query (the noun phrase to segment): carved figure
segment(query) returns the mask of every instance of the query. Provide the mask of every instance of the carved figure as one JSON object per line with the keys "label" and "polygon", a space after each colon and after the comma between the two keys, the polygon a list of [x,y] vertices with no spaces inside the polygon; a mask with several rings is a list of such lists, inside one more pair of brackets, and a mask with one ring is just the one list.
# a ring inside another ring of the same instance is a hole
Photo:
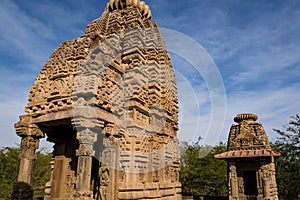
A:
{"label": "carved figure", "polygon": [[237,198],[238,194],[238,187],[237,180],[236,167],[234,165],[230,165],[230,175],[229,173],[230,182],[231,194],[234,200],[234,198]]}

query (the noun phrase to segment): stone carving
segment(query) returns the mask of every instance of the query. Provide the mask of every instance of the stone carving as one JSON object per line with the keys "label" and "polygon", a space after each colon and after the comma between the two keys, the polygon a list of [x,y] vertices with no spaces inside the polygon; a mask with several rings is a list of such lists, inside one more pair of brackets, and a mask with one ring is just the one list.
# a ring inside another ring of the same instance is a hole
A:
{"label": "stone carving", "polygon": [[20,121],[15,124],[14,127],[18,136],[22,137],[31,136],[36,138],[40,138],[44,137],[44,133],[41,131],[37,125],[30,123],[30,120],[28,116],[20,116]]}
{"label": "stone carving", "polygon": [[54,163],[54,159],[52,158],[50,162],[51,166],[51,172],[50,181],[48,181],[45,185],[45,189],[44,193],[45,193],[44,199],[47,200],[51,199],[51,181],[53,178]]}
{"label": "stone carving", "polygon": [[237,199],[241,200],[245,199],[270,200],[278,200],[277,192],[277,188],[275,176],[274,156],[280,156],[280,153],[273,152],[269,143],[267,136],[261,123],[257,122],[258,117],[254,114],[239,114],[233,120],[239,124],[233,124],[230,130],[228,141],[228,152],[216,155],[215,158],[228,160],[229,166],[229,200]]}
{"label": "stone carving", "polygon": [[66,182],[66,193],[72,193],[74,191],[74,187],[76,183],[76,181],[75,174],[73,170],[71,170],[71,166],[69,166],[67,167]]}
{"label": "stone carving", "polygon": [[30,136],[26,136],[28,137],[24,137],[21,141],[21,147],[23,151],[22,152],[20,156],[22,158],[35,159],[35,157],[33,153],[32,154],[31,150],[33,151],[39,147],[39,140]]}
{"label": "stone carving", "polygon": [[102,200],[107,200],[111,199],[109,197],[109,192],[108,192],[110,180],[109,168],[105,166],[102,166],[100,169],[100,175],[99,173],[100,181],[100,198],[97,199]]}
{"label": "stone carving", "polygon": [[47,198],[95,199],[140,199],[147,198],[149,194],[157,199],[181,199],[179,178],[179,152],[177,135],[178,127],[178,99],[174,72],[161,34],[157,24],[151,21],[152,14],[148,6],[140,0],[110,0],[101,16],[89,24],[83,34],[78,38],[63,43],[53,52],[41,70],[30,90],[28,102],[25,111],[27,112],[15,126],[17,134],[23,138],[28,137],[22,141],[25,145],[27,139],[38,139],[46,134],[48,140],[55,143],[53,174],[51,181],[47,185]]}
{"label": "stone carving", "polygon": [[264,173],[262,178],[263,188],[263,196],[268,199],[271,197],[269,197],[270,191],[270,187],[268,177],[267,178],[265,174]]}
{"label": "stone carving", "polygon": [[230,179],[229,184],[230,190],[229,190],[232,197],[232,199],[237,199],[238,197],[238,187],[237,180],[236,167],[234,165],[230,165],[229,171],[230,169],[229,176],[229,181]]}
{"label": "stone carving", "polygon": [[229,144],[229,150],[248,149],[271,149],[270,145],[266,136],[266,134],[263,127],[261,123],[257,122],[254,122],[259,118],[254,114],[242,114],[237,116],[233,119],[239,124],[234,124],[231,128],[229,138],[230,143]]}

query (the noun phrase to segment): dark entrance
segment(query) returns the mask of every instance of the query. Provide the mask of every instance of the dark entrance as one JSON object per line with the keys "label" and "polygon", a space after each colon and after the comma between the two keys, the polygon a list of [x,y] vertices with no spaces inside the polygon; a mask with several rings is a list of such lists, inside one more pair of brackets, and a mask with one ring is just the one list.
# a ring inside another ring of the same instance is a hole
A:
{"label": "dark entrance", "polygon": [[247,195],[252,196],[256,196],[258,195],[257,184],[256,175],[256,171],[252,170],[247,170],[243,171],[244,188],[244,194]]}

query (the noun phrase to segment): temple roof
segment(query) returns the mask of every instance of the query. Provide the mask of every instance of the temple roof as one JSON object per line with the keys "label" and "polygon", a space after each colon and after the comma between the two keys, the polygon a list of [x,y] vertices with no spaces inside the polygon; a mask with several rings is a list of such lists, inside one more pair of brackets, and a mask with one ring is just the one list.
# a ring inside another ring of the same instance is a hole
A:
{"label": "temple roof", "polygon": [[228,142],[227,152],[215,155],[214,157],[218,159],[246,158],[263,157],[279,157],[280,153],[272,151],[271,146],[268,140],[268,138],[261,123],[255,121],[259,118],[257,115],[250,113],[243,113],[245,114],[240,114],[235,117],[234,120],[237,124],[232,124],[229,135]]}
{"label": "temple roof", "polygon": [[151,19],[152,15],[151,11],[149,7],[145,2],[138,0],[110,0],[109,3],[107,3],[106,9],[109,11],[117,10],[121,10],[127,7],[134,6],[136,6],[141,12],[144,16],[145,17]]}
{"label": "temple roof", "polygon": [[280,153],[272,151],[273,150],[264,149],[260,149],[262,150],[243,150],[229,151],[219,154],[215,155],[214,157],[218,159],[224,159],[237,158],[241,158],[266,157],[272,157],[270,156],[279,157],[280,155]]}
{"label": "temple roof", "polygon": [[258,150],[263,149],[267,149],[271,150],[271,147],[264,129],[261,123],[256,121],[258,118],[258,116],[254,114],[248,113],[243,113],[245,114],[240,114],[235,117],[234,120],[236,123],[231,126],[231,129],[229,134],[228,143],[228,149],[229,151],[238,150],[246,150],[253,149]]}

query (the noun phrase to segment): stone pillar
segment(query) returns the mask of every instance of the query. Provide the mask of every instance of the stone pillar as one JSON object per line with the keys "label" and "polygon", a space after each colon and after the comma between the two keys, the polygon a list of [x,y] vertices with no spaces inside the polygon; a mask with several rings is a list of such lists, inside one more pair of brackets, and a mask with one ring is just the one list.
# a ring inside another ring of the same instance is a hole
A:
{"label": "stone pillar", "polygon": [[50,177],[51,177],[49,181],[45,184],[45,188],[44,193],[45,193],[44,200],[51,200],[51,191],[53,175],[54,167],[54,158],[52,158],[50,162],[51,166],[51,173]]}
{"label": "stone pillar", "polygon": [[97,139],[97,134],[95,134],[93,130],[87,129],[85,129],[81,131],[78,131],[77,136],[77,138],[79,142],[79,148],[76,152],[76,156],[78,156],[77,173],[76,189],[73,195],[73,199],[76,200],[89,200],[93,199],[93,192],[91,191],[90,184],[91,179],[92,161],[92,156],[94,156],[94,152],[93,147],[94,143]]}
{"label": "stone pillar", "polygon": [[39,143],[38,139],[31,136],[26,136],[22,138],[21,144],[22,152],[20,155],[20,165],[17,183],[14,185],[14,189],[11,198],[13,200],[32,200],[33,198],[33,190],[30,184],[31,184],[31,176],[33,164],[33,160],[35,159],[35,151],[38,147]]}
{"label": "stone pillar", "polygon": [[30,185],[31,183],[31,176],[33,164],[33,162],[35,159],[35,151],[39,146],[39,139],[31,136],[26,136],[22,138],[21,142],[21,146],[22,152],[20,155],[20,166],[18,178],[18,182],[21,182],[26,183]]}
{"label": "stone pillar", "polygon": [[44,135],[37,125],[33,124],[30,123],[31,117],[26,115],[20,117],[20,121],[14,125],[16,132],[18,136],[22,137],[21,144],[22,153],[20,155],[20,166],[18,178],[18,182],[20,182],[27,183],[29,186],[31,183],[31,175],[32,171],[33,161],[35,158],[35,151],[39,146],[39,139],[43,137],[44,137]]}
{"label": "stone pillar", "polygon": [[235,163],[229,163],[229,185],[230,191],[229,200],[237,200],[238,198],[238,187],[237,174],[236,170]]}
{"label": "stone pillar", "polygon": [[30,187],[31,181],[31,176],[32,172],[33,162],[35,158],[35,152],[39,145],[39,139],[45,136],[44,135],[37,125],[30,123],[31,117],[27,115],[23,115],[25,116],[20,116],[20,121],[14,125],[15,129],[18,136],[22,137],[21,144],[21,149],[22,151],[20,155],[20,165],[17,183],[15,184],[11,199],[18,200],[31,200],[33,197],[33,191],[31,185]]}
{"label": "stone pillar", "polygon": [[263,195],[264,199],[269,199],[270,197],[270,184],[271,172],[270,165],[268,164],[264,164],[266,165],[261,166],[262,182],[263,190]]}

